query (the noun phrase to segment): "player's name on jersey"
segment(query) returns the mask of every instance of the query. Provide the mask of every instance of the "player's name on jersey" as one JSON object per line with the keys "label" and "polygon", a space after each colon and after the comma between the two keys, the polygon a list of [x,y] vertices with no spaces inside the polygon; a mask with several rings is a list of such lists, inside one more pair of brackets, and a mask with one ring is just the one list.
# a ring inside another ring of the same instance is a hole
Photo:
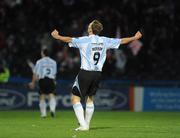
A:
{"label": "player's name on jersey", "polygon": [[93,45],[103,45],[103,43],[90,43]]}
{"label": "player's name on jersey", "polygon": [[103,48],[101,47],[96,47],[92,48],[92,51],[102,51]]}

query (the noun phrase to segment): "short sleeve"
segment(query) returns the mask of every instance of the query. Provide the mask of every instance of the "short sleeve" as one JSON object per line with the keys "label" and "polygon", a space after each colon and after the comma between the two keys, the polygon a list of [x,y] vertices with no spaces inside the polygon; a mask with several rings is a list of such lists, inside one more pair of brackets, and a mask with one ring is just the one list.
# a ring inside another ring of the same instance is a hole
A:
{"label": "short sleeve", "polygon": [[72,47],[79,48],[81,45],[81,39],[79,38],[72,38],[72,43],[71,41],[68,45],[70,46],[68,47]]}
{"label": "short sleeve", "polygon": [[109,49],[118,49],[121,43],[121,39],[115,38],[105,38],[105,44],[108,50]]}
{"label": "short sleeve", "polygon": [[86,36],[83,37],[73,38],[71,39],[73,40],[69,43],[69,47],[81,48],[83,45],[88,43],[89,42],[89,38]]}

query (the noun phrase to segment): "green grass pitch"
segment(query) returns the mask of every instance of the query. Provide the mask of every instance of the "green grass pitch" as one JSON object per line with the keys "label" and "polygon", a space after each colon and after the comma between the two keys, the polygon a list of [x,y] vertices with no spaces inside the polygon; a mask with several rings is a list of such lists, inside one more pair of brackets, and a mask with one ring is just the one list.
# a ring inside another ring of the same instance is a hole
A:
{"label": "green grass pitch", "polygon": [[95,112],[94,116],[92,121],[91,128],[88,132],[75,132],[74,130],[77,126],[77,122],[73,112],[71,111],[58,111],[56,118],[52,118],[49,116],[44,119],[39,117],[39,111],[0,111],[0,138],[180,138],[180,112],[144,112],[140,113],[128,112],[116,112],[118,111],[110,112],[111,111],[103,112]]}

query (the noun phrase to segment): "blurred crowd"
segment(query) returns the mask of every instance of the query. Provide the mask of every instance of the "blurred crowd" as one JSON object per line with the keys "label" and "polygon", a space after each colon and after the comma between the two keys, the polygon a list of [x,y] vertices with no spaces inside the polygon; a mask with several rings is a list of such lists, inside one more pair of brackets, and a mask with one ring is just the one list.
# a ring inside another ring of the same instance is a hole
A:
{"label": "blurred crowd", "polygon": [[35,63],[36,60],[40,58],[40,49],[46,47],[51,51],[52,57],[58,62],[58,78],[64,79],[73,78],[77,74],[80,64],[79,50],[70,48],[64,43],[51,39],[50,32],[55,28],[60,31],[63,35],[67,35],[76,37],[84,35],[87,35],[86,31],[88,23],[95,19],[99,20],[104,24],[104,29],[101,35],[109,37],[123,37],[132,36],[139,29],[143,34],[143,38],[134,45],[140,45],[142,49],[133,49],[133,44],[127,45],[122,45],[119,51],[109,50],[107,53],[107,59],[103,70],[104,78],[139,80],[167,80],[171,79],[175,80],[180,79],[180,65],[178,60],[180,57],[178,35],[180,31],[180,18],[179,14],[180,8],[180,2],[169,0],[134,0],[104,1],[98,0],[0,0],[0,60],[6,63],[12,76],[30,77],[33,74],[29,63]]}

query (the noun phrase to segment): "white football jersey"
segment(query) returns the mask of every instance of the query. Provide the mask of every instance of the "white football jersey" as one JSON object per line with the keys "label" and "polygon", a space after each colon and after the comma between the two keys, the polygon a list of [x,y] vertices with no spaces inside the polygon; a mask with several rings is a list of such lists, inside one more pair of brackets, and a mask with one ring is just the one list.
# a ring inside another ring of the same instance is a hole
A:
{"label": "white football jersey", "polygon": [[81,37],[77,38],[73,38],[72,40],[73,41],[69,43],[69,47],[74,47],[79,49],[81,58],[81,66],[80,68],[84,70],[91,71],[102,71],[102,68],[106,59],[106,51],[109,49],[118,49],[119,46],[121,42],[121,39],[113,38],[103,37],[96,35],[91,35],[89,36]]}
{"label": "white football jersey", "polygon": [[38,79],[42,79],[46,77],[47,77],[51,79],[55,79],[56,77],[57,69],[57,65],[56,61],[55,61],[52,59],[48,57],[44,57],[42,58],[37,61],[33,71],[33,73],[37,75],[38,77]]}

